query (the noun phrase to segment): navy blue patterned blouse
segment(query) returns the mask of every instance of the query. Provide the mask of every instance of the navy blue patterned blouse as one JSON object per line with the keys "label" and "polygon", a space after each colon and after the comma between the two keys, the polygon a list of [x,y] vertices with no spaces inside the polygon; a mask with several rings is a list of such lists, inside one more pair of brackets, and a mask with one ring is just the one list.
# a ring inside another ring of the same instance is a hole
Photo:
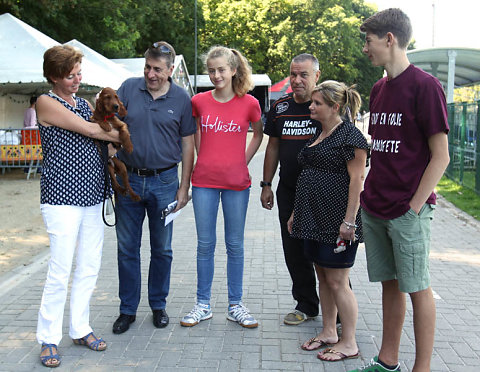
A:
{"label": "navy blue patterned blouse", "polygon": [[[78,133],[54,126],[44,126],[39,123],[43,154],[43,166],[41,180],[41,204],[83,206],[92,206],[104,202],[104,169],[99,150],[93,139],[82,135]],[[58,101],[71,111],[89,122],[92,112],[87,101],[81,98],[75,97],[76,108],[51,92],[47,95]]]}
{"label": "navy blue patterned blouse", "polygon": [[[320,136],[321,130],[308,142],[298,155],[298,161],[303,168],[297,183],[295,198],[293,228],[292,236],[296,238],[315,240],[325,243],[335,243],[348,205],[348,200],[350,179],[347,167],[347,162],[355,157],[355,148],[367,149],[368,145],[365,138],[358,128],[348,122],[344,122],[322,141],[314,146],[308,147]],[[360,215],[360,211],[358,211],[355,222],[358,226],[355,232],[359,241],[363,242],[363,236]]]}

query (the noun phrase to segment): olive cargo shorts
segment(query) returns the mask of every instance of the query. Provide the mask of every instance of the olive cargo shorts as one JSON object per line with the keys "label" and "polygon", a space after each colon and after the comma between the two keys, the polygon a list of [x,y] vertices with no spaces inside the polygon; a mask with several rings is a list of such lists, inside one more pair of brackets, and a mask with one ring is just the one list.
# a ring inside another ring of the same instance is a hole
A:
{"label": "olive cargo shorts", "polygon": [[430,227],[436,205],[425,204],[417,215],[411,208],[402,216],[389,220],[384,220],[374,216],[362,209],[362,220],[369,278],[370,282],[387,281],[397,279],[400,291],[407,293],[414,293],[430,287],[429,262],[430,240]]}

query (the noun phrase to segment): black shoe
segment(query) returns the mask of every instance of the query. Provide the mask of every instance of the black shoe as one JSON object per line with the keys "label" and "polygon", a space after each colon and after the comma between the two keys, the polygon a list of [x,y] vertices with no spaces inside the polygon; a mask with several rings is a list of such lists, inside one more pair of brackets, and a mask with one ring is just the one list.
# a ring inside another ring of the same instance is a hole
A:
{"label": "black shoe", "polygon": [[162,310],[153,310],[153,322],[154,326],[158,328],[162,328],[166,327],[169,323],[169,318],[167,314],[165,309],[160,309]]}
{"label": "black shoe", "polygon": [[113,333],[116,334],[121,334],[125,332],[129,329],[131,323],[135,322],[137,316],[133,315],[121,314],[120,315],[114,323],[113,326]]}

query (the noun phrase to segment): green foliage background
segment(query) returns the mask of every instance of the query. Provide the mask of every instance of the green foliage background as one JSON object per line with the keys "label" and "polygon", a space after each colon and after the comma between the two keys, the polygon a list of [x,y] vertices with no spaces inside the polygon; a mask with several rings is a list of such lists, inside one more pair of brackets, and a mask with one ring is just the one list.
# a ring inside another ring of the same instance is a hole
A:
{"label": "green foliage background", "polygon": [[[382,76],[382,69],[372,67],[368,59],[362,54],[363,38],[359,30],[361,22],[376,11],[361,0],[198,0],[197,8],[198,46],[199,56],[211,46],[219,44],[239,49],[251,63],[254,73],[266,73],[274,83],[288,76],[289,64],[293,56],[305,52],[312,53],[319,59],[322,72],[321,80],[333,79],[356,85],[364,101],[364,109],[367,109],[369,92],[374,82]],[[190,73],[193,73],[195,61],[200,74],[203,70],[201,59],[195,60],[194,27],[195,0],[155,1],[135,0],[14,0],[0,0],[0,14],[7,11],[61,43],[76,39],[109,58],[125,58],[142,56],[148,45],[154,41],[163,40],[169,41],[175,48],[178,54],[183,54]]]}

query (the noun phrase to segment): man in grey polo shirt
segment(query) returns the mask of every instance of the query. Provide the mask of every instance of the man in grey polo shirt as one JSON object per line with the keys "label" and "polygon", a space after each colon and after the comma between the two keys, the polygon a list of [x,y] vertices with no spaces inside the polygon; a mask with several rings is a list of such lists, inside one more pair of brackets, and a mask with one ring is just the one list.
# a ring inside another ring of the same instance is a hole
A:
{"label": "man in grey polo shirt", "polygon": [[[168,326],[169,320],[166,310],[166,300],[169,290],[172,255],[171,241],[172,237],[172,222],[165,227],[162,212],[170,202],[177,200],[176,210],[183,208],[187,203],[194,157],[194,136],[196,125],[193,117],[190,98],[185,90],[174,84],[171,78],[174,66],[175,52],[172,46],[162,40],[149,47],[145,53],[144,77],[127,79],[118,90],[118,94],[129,113],[122,120],[128,124],[134,149],[131,155],[121,150],[117,156],[126,164],[129,175],[129,181],[133,189],[142,199],[138,202],[134,202],[127,196],[118,195],[116,201],[118,256],[120,314],[113,326],[113,332],[117,334],[125,332],[134,321],[141,294],[140,251],[143,220],[148,215],[151,254],[148,281],[148,290],[149,304],[153,312],[153,323],[155,327],[162,328]],[[177,164],[182,160],[182,171],[179,185]]]}

